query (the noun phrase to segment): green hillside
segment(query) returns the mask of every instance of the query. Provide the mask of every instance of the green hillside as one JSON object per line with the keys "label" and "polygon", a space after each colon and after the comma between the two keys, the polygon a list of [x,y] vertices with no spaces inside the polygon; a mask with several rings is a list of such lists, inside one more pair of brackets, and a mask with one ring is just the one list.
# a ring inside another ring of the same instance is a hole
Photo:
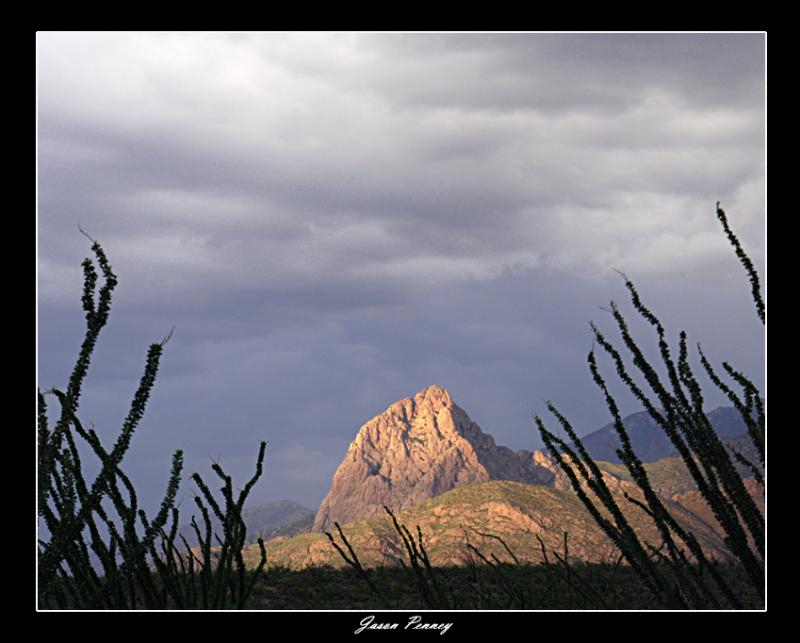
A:
{"label": "green hillside", "polygon": [[[486,556],[510,562],[512,558],[496,537],[501,538],[521,562],[542,562],[541,538],[550,554],[555,550],[563,555],[565,531],[570,559],[596,563],[614,561],[617,556],[616,550],[574,494],[543,486],[504,481],[492,481],[455,489],[410,509],[397,513],[398,520],[414,532],[419,525],[432,564],[440,566],[465,564],[469,558],[467,542],[476,547]],[[398,558],[405,555],[402,542],[387,515],[380,515],[372,518],[343,525],[344,532],[365,567],[398,565]],[[323,533],[307,533],[291,538],[277,538],[266,543],[269,566],[295,569],[325,565],[342,568],[345,564]],[[706,549],[717,555],[724,547],[719,538],[706,524],[676,505],[671,506],[686,527],[692,530]],[[656,545],[660,543],[660,538],[649,517],[639,508],[626,502],[629,521],[646,540]],[[256,552],[251,547],[247,553],[255,559]]]}
{"label": "green hillside", "polygon": [[[668,497],[674,495],[696,490],[697,486],[682,458],[678,456],[670,456],[657,461],[644,463],[644,468],[653,487],[659,494]],[[749,437],[744,435],[734,438],[724,438],[722,442],[730,453],[737,452],[753,463],[759,463],[758,455]],[[597,465],[603,470],[624,481],[632,481],[631,476],[624,465],[611,462],[596,461]],[[744,479],[753,475],[752,470],[733,459],[735,468]],[[757,469],[763,474],[763,468],[758,464]]]}

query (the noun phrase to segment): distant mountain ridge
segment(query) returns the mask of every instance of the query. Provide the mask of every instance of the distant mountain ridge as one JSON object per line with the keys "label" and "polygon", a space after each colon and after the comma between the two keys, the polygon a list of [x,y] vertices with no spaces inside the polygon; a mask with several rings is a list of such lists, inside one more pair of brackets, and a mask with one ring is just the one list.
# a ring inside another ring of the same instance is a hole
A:
{"label": "distant mountain ridge", "polygon": [[[310,528],[315,512],[311,509],[288,499],[243,509],[242,515],[247,531],[246,543],[255,543],[259,537],[267,540],[281,535],[292,536],[306,531]],[[195,547],[199,545],[194,529],[189,525],[179,526],[179,533],[186,539],[190,546]],[[218,519],[212,516],[212,531],[221,536],[221,524]],[[204,527],[200,519],[198,523],[202,531]]]}
{"label": "distant mountain ridge", "polygon": [[[634,451],[643,462],[653,462],[678,454],[662,427],[645,410],[623,418],[623,423],[629,435]],[[581,438],[582,442],[593,459],[619,464],[621,461],[615,451],[621,447],[613,422],[605,426]],[[734,407],[719,407],[707,413],[709,421],[716,432],[722,438],[735,438],[747,434],[747,427],[743,419]]]}

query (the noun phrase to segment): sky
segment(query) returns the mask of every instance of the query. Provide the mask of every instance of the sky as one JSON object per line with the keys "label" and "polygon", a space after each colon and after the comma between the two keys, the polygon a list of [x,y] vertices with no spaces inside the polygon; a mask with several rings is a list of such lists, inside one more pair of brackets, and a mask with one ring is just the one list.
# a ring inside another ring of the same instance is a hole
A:
{"label": "sky", "polygon": [[[213,481],[212,462],[219,461],[241,487],[252,474],[260,439],[268,442],[263,476],[250,495],[250,506],[288,498],[316,509],[359,427],[393,403],[432,384],[442,385],[482,429],[513,450],[541,447],[532,418],[537,413],[550,423],[545,400],[552,400],[583,435],[611,420],[586,364],[592,319],[619,345],[607,304],[617,301],[648,354],[657,346],[651,329],[637,320],[618,270],[633,280],[646,304],[663,320],[671,342],[684,329],[716,365],[726,359],[764,388],[764,333],[751,299],[749,283],[714,215],[718,199],[765,283],[765,36],[761,34],[350,33],[39,33],[37,38],[38,386],[64,388],[83,337],[81,262],[91,251],[79,225],[102,244],[119,279],[108,325],[100,335],[78,413],[109,444],[119,432],[144,365],[147,348],[174,327],[148,407],[123,464],[147,508],[155,509],[167,485],[172,452],[182,448],[187,462],[181,500],[191,507],[191,472]],[[614,379],[613,364],[599,359],[625,414],[642,410]],[[724,396],[705,386],[707,409],[726,404]]]}

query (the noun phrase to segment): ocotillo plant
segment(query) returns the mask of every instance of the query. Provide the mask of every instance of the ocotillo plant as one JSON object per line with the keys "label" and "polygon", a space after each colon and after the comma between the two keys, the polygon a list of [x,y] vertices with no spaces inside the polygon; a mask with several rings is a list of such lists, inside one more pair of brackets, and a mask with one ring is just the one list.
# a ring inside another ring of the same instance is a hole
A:
{"label": "ocotillo plant", "polygon": [[[77,415],[81,390],[100,331],[108,320],[112,292],[118,281],[100,244],[92,239],[92,250],[105,280],[95,301],[98,273],[89,257],[83,261],[84,284],[82,302],[86,317],[86,333],[66,390],[38,391],[38,512],[49,533],[49,540],[39,540],[38,571],[39,607],[46,609],[123,609],[212,608],[243,607],[267,559],[263,544],[259,538],[262,559],[255,573],[246,573],[241,551],[247,535],[241,513],[245,498],[261,474],[265,445],[261,442],[255,475],[234,500],[231,479],[216,463],[212,468],[223,481],[224,512],[198,474],[192,475],[205,500],[194,497],[205,523],[204,536],[192,518],[200,540],[200,558],[187,546],[182,554],[175,545],[179,515],[175,505],[183,463],[182,451],[175,451],[166,492],[157,515],[150,520],[139,506],[135,488],[120,466],[143,414],[157,374],[163,348],[172,334],[149,347],[145,368],[120,434],[110,450],[106,449],[93,428],[84,428]],[[90,484],[85,478],[76,436],[88,445],[101,462],[100,472]],[[50,428],[45,397],[49,392],[60,404],[60,415],[54,427]],[[217,537],[218,547],[213,545],[207,502],[224,526],[222,538]]]}
{"label": "ocotillo plant", "polygon": [[[406,563],[401,556],[396,559],[407,573],[409,582],[415,585],[426,607],[430,609],[454,609],[458,607],[457,600],[451,588],[442,586],[431,564],[423,542],[422,530],[417,525],[417,535],[416,539],[407,527],[399,522],[389,507],[383,507],[391,519],[394,528],[400,537],[410,561]],[[349,552],[348,556],[329,531],[324,533],[333,546],[346,563],[356,571],[367,584],[372,592],[380,601],[385,608],[390,606],[388,599],[378,588],[362,565],[339,524],[335,523],[340,537]]]}
{"label": "ocotillo plant", "polygon": [[[632,282],[623,275],[634,309],[656,330],[661,361],[668,375],[664,382],[634,339],[619,308],[612,302],[609,308],[635,366],[657,399],[651,400],[624,363],[622,355],[592,322],[590,326],[596,343],[612,358],[617,374],[663,430],[677,450],[724,533],[724,539],[733,560],[756,595],[763,601],[765,573],[765,520],[704,411],[702,389],[689,364],[686,332],[680,333],[676,360],[659,319],[645,306]],[[627,500],[646,512],[657,526],[662,540],[659,547],[643,542],[632,529],[616,499],[606,485],[601,472],[564,416],[549,401],[547,405],[569,437],[569,443],[547,430],[539,415],[534,418],[546,446],[570,479],[574,489],[600,527],[608,535],[654,594],[667,604],[678,608],[747,607],[715,562],[708,559],[692,533],[681,527],[652,488],[643,464],[634,451],[615,400],[600,373],[593,347],[587,358],[594,381],[602,391],[622,447],[616,451],[642,493],[643,500],[627,496]],[[763,468],[765,464],[765,412],[760,393],[751,380],[724,361],[722,367],[741,390],[739,394],[717,374],[698,345],[701,362],[711,381],[728,397],[742,416]],[[728,224],[726,215],[717,202],[716,214],[748,275],[757,314],[765,324],[765,309],[755,268]],[[764,482],[756,465],[737,453],[734,459],[749,466],[762,486]]]}

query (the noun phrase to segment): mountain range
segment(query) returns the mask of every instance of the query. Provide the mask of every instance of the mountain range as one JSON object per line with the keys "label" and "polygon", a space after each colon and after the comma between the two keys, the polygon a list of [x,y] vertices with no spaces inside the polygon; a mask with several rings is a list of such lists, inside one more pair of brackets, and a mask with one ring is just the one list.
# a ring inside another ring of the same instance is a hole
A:
{"label": "mountain range", "polygon": [[[663,430],[647,411],[642,411],[628,416],[622,420],[630,439],[634,450],[643,462],[652,462],[671,456],[677,455],[677,451]],[[593,459],[616,463],[622,463],[616,452],[620,447],[620,442],[613,422],[581,438],[581,441]],[[740,414],[732,407],[719,407],[706,414],[712,427],[721,438],[734,438],[747,432],[746,424]]]}
{"label": "mountain range", "polygon": [[[311,509],[288,499],[275,502],[246,508],[241,511],[247,532],[247,543],[255,543],[259,537],[266,540],[281,536],[290,536],[307,531],[311,527],[315,512]],[[192,548],[200,545],[196,534],[191,525],[181,525],[178,533],[183,536]],[[212,532],[216,533],[221,535],[221,523],[216,517],[212,516]],[[198,522],[202,533],[203,525]]]}
{"label": "mountain range", "polygon": [[[468,541],[477,545],[485,555],[509,556],[498,535],[521,560],[540,560],[542,543],[553,551],[563,546],[564,533],[568,533],[570,555],[591,562],[609,562],[615,550],[573,491],[571,484],[556,462],[542,451],[515,451],[496,444],[440,386],[431,386],[410,397],[400,400],[361,427],[333,478],[331,487],[315,516],[310,533],[280,535],[267,543],[270,564],[302,567],[311,564],[344,564],[322,531],[332,531],[338,522],[365,565],[378,565],[396,562],[404,547],[382,507],[389,506],[410,529],[419,526],[434,564],[464,564]],[[715,517],[711,514],[681,458],[657,436],[662,430],[644,414],[635,414],[624,419],[635,450],[645,462],[651,483],[680,523],[694,534],[710,556],[724,558],[727,551]],[[637,531],[652,543],[660,542],[651,519],[626,497],[641,498],[641,493],[613,452],[615,432],[610,424],[585,437],[584,443],[603,471],[604,478]],[[709,413],[712,425],[724,439],[751,460],[755,460],[746,438],[730,439],[747,431],[735,410],[722,407]],[[747,489],[763,509],[763,488],[751,477],[746,480]],[[752,474],[742,467],[743,477]]]}

